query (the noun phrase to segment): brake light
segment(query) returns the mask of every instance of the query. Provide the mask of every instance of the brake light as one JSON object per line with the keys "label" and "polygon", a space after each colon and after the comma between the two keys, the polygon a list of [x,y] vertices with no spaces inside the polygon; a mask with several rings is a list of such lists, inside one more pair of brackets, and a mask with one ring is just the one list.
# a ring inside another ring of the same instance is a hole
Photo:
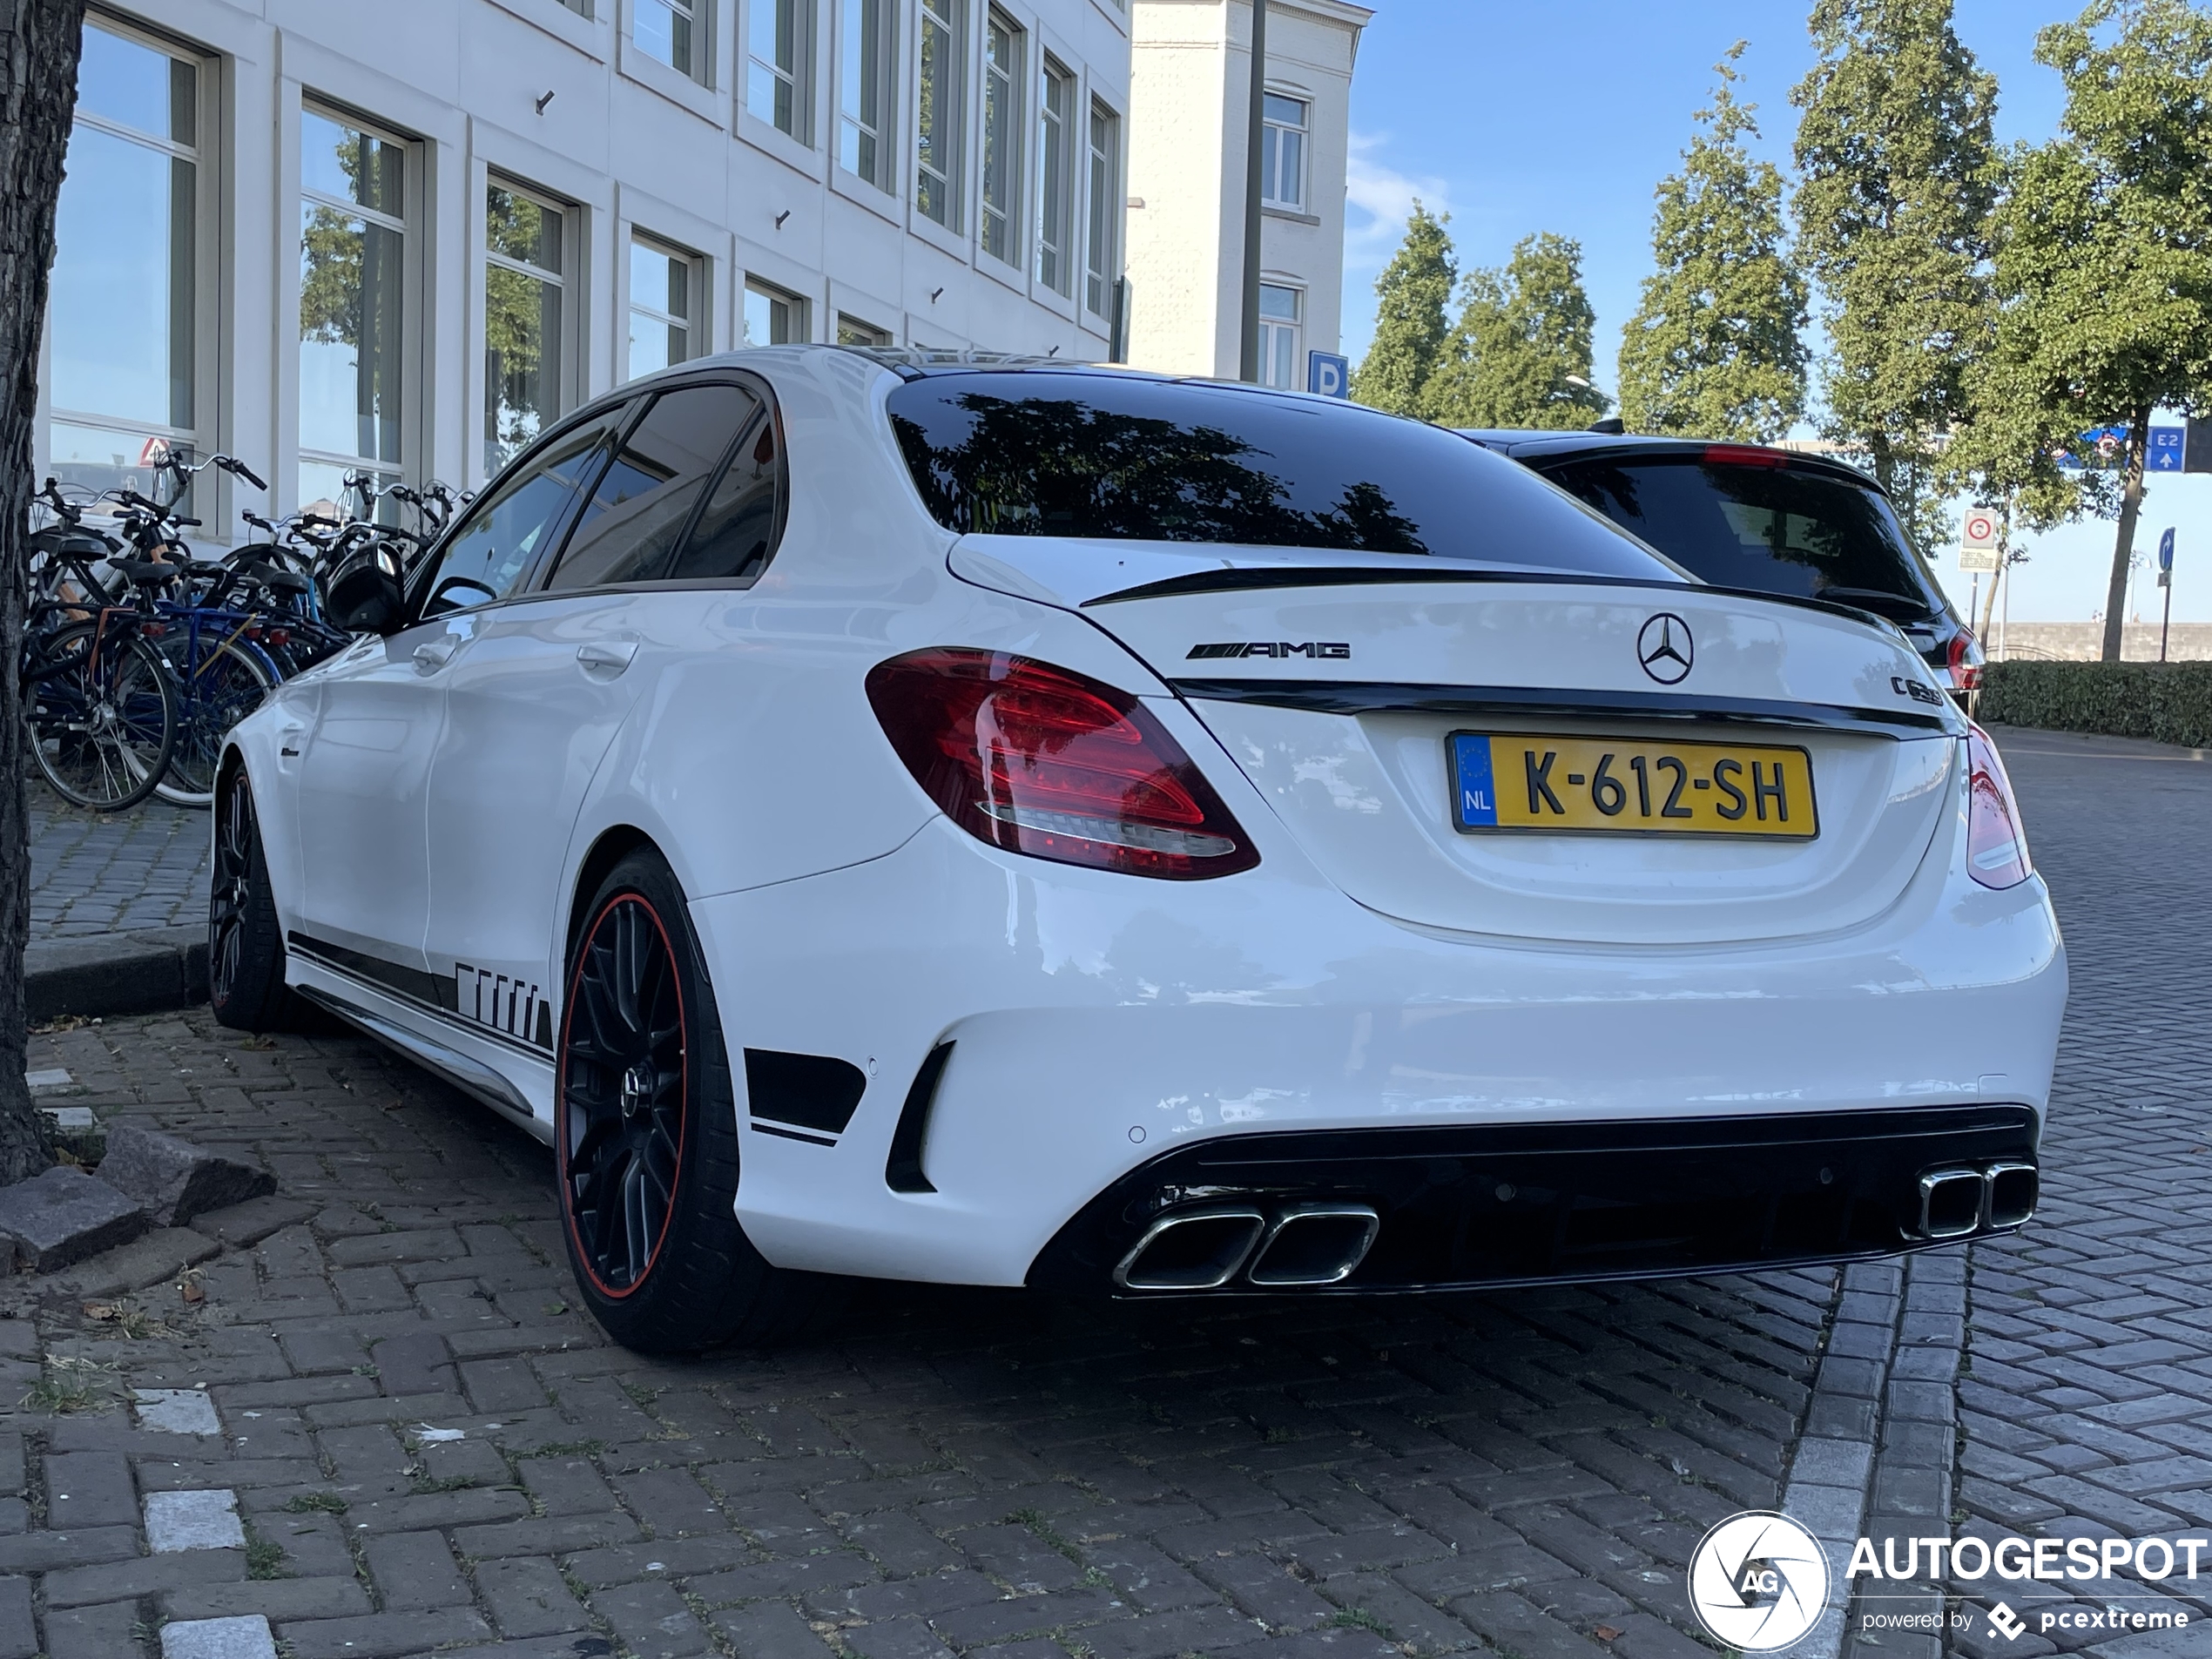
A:
{"label": "brake light", "polygon": [[1174,739],[1135,696],[1069,671],[1004,653],[963,648],[934,648],[894,658],[871,670],[865,686],[872,706],[894,750],[924,791],[959,826],[988,844],[1041,859],[1168,880],[1203,879],[1241,872],[1259,862],[1243,830]]}
{"label": "brake light", "polygon": [[1788,465],[1790,458],[1786,452],[1751,446],[1721,444],[1709,444],[1703,448],[1703,459],[1705,463],[1780,469]]}
{"label": "brake light", "polygon": [[1963,692],[1979,690],[1985,658],[1978,642],[1970,631],[1962,626],[1955,633],[1949,644],[1947,664],[1954,689]]}
{"label": "brake light", "polygon": [[2032,872],[2032,864],[2015,799],[1995,748],[1980,727],[1970,724],[1966,742],[1969,803],[1967,862],[1971,877],[1983,887],[2001,890],[2026,880]]}

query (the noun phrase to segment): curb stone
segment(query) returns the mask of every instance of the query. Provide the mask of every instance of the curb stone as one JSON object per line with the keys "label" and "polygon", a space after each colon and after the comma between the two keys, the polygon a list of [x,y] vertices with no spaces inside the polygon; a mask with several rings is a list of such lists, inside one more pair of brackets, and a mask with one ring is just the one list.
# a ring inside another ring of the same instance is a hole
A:
{"label": "curb stone", "polygon": [[185,926],[137,932],[32,941],[25,951],[24,988],[28,1017],[34,1025],[66,1015],[100,1016],[171,1009],[205,1001],[207,994],[206,934],[204,927]]}

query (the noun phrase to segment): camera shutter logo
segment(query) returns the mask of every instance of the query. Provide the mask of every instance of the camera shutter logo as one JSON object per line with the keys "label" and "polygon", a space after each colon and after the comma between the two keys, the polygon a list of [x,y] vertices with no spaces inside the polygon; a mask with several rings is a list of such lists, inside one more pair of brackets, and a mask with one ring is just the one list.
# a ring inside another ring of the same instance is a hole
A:
{"label": "camera shutter logo", "polygon": [[1822,1546],[1804,1526],[1777,1512],[1745,1512],[1724,1520],[1708,1532],[1693,1554],[1687,1580],[1691,1607],[1710,1633],[1724,1646],[1750,1653],[1783,1649],[1800,1640],[1819,1619],[1827,1602],[1831,1570]]}

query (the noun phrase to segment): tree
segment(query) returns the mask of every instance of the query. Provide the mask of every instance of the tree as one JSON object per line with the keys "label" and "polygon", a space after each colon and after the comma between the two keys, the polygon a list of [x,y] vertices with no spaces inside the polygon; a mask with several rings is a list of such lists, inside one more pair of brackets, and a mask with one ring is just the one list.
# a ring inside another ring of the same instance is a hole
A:
{"label": "tree", "polygon": [[1468,273],[1462,286],[1462,312],[1424,389],[1420,414],[1444,425],[1575,429],[1606,411],[1610,401],[1590,384],[1595,314],[1581,284],[1579,243],[1546,232],[1518,242],[1505,269],[1480,268]]}
{"label": "tree", "polygon": [[0,1184],[23,1179],[51,1163],[51,1141],[24,1082],[28,1036],[24,971],[30,907],[24,732],[16,669],[22,651],[38,355],[54,254],[55,215],[74,104],[84,0],[0,0],[0,178],[10,182],[0,197]]}
{"label": "tree", "polygon": [[1424,388],[1437,363],[1447,331],[1447,310],[1457,280],[1457,269],[1447,226],[1449,219],[1433,216],[1417,199],[1399,248],[1377,281],[1378,318],[1373,341],[1352,379],[1351,395],[1355,401],[1408,416],[1419,412]]}
{"label": "tree", "polygon": [[1653,236],[1656,272],[1643,283],[1642,306],[1625,330],[1617,366],[1622,418],[1632,430],[1767,442],[1784,436],[1801,414],[1804,401],[1806,352],[1798,334],[1806,315],[1806,285],[1789,257],[1780,171],[1769,162],[1752,162],[1743,140],[1758,133],[1752,106],[1735,101],[1736,64],[1747,44],[1738,40],[1719,65],[1712,105],[1693,118],[1703,129],[1683,153],[1683,167],[1658,185]]}
{"label": "tree", "polygon": [[1864,454],[1924,548],[1948,537],[1942,446],[1965,414],[1966,364],[1986,334],[1986,231],[1998,186],[1991,129],[1997,86],[1953,32],[1952,0],[1817,0],[1809,23],[1819,60],[1791,94],[1802,114],[1794,152],[1801,179],[1795,199],[1800,263],[1820,287],[1829,348],[1820,368],[1827,435]]}
{"label": "tree", "polygon": [[[1990,360],[1976,376],[1973,426],[1962,438],[1963,456],[1984,474],[2025,489],[2041,516],[2087,509],[2118,519],[2104,619],[2103,659],[2118,661],[2133,542],[2140,513],[2148,425],[2154,409],[2167,405],[2200,413],[2212,404],[2212,17],[2182,0],[2094,0],[2074,22],[2047,26],[2038,37],[2036,57],[2061,74],[2067,98],[2059,135],[2013,158],[2013,183],[1996,220],[1994,286],[1998,303]],[[2120,472],[2060,475],[2054,458],[2097,426],[2124,426],[2128,435]]]}

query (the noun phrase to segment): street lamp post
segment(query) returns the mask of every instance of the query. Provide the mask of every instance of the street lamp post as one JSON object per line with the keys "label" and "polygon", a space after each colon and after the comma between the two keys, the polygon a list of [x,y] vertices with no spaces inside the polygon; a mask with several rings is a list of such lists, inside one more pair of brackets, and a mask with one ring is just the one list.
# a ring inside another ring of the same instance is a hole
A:
{"label": "street lamp post", "polygon": [[1248,143],[1239,380],[1257,384],[1261,377],[1259,305],[1262,263],[1262,172],[1265,84],[1266,0],[1251,0],[1251,57],[1248,117]]}

